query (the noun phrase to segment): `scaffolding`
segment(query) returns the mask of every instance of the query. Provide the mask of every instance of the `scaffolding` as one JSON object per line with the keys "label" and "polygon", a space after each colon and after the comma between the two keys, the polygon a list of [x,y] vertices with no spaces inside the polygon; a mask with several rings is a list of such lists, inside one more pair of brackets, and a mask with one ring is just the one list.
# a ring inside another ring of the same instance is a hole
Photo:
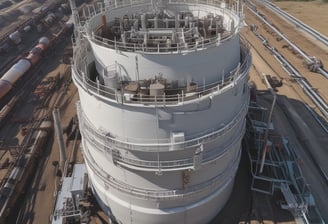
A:
{"label": "scaffolding", "polygon": [[[294,216],[298,223],[325,223],[316,207],[314,199],[309,189],[299,164],[301,161],[293,148],[289,143],[288,139],[275,133],[272,122],[267,128],[267,123],[268,109],[259,106],[253,103],[250,107],[247,119],[248,127],[248,132],[246,135],[248,142],[248,153],[251,165],[252,181],[251,188],[253,191],[260,192],[265,194],[272,195],[277,192],[282,196],[279,201],[280,207],[283,209],[289,210]],[[266,154],[263,168],[263,172],[260,172],[262,152],[264,145]],[[266,145],[264,141],[264,136],[267,129],[268,131],[268,137]]]}

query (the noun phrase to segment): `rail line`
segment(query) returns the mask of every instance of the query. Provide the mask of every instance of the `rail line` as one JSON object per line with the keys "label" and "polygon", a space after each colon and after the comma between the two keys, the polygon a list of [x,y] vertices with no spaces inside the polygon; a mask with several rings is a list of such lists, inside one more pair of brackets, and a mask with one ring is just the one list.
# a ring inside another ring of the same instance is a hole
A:
{"label": "rail line", "polygon": [[263,14],[258,12],[255,5],[252,2],[248,1],[246,2],[247,7],[252,14],[253,14],[263,22],[279,36],[289,44],[293,49],[294,50],[301,55],[307,64],[311,64],[312,69],[309,70],[316,72],[317,72],[324,76],[324,77],[328,79],[328,71],[325,70],[315,57],[312,56],[312,57],[307,54],[301,49],[293,43],[283,34],[270,22],[267,20]]}
{"label": "rail line", "polygon": [[52,3],[51,1],[48,5],[44,5],[44,10],[32,16],[21,22],[14,27],[13,27],[6,31],[2,32],[2,33],[0,36],[0,44],[1,44],[8,40],[10,34],[18,30],[18,31],[22,31],[24,27],[28,25],[33,23],[35,21],[39,21],[49,12],[60,6],[60,5],[65,1],[61,0],[60,1]]}
{"label": "rail line", "polygon": [[287,20],[294,25],[307,33],[325,45],[328,46],[328,37],[327,37],[311,27],[302,22],[293,16],[284,11],[274,4],[270,2],[267,0],[260,0],[259,2],[263,4],[266,7],[275,12],[286,19]]}

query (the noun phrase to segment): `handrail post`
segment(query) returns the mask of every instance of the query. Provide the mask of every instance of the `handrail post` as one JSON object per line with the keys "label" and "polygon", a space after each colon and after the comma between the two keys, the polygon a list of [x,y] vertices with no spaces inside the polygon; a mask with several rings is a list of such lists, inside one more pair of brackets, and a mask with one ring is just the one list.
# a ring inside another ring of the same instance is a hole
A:
{"label": "handrail post", "polygon": [[100,89],[99,91],[100,85],[98,77],[96,80],[97,88],[97,93],[99,96],[100,93]]}

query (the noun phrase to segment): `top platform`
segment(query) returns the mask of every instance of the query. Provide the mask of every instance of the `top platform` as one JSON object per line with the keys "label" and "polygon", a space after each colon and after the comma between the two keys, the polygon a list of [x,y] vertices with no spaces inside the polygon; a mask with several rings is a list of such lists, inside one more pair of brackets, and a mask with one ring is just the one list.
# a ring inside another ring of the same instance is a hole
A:
{"label": "top platform", "polygon": [[95,44],[105,47],[122,51],[139,52],[150,54],[184,53],[198,51],[217,46],[239,33],[239,29],[242,25],[242,13],[239,9],[238,3],[228,7],[226,4],[220,1],[201,1],[195,0],[175,1],[132,0],[128,1],[111,0],[104,3],[100,3],[96,6],[87,7],[84,11],[84,16],[85,20],[81,22],[84,27],[89,40]]}

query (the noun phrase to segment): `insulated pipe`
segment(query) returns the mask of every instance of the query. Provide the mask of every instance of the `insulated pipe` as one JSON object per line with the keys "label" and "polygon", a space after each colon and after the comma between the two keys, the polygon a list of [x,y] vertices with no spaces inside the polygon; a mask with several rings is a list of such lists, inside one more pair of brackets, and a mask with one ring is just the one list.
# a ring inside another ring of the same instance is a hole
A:
{"label": "insulated pipe", "polygon": [[107,30],[107,22],[106,17],[104,14],[102,17],[102,33],[105,33]]}
{"label": "insulated pipe", "polygon": [[47,49],[49,42],[48,38],[44,37],[42,37],[37,45],[31,49],[27,57],[21,59],[15,64],[1,77],[0,82],[0,99],[6,95],[11,89],[15,82],[19,79],[29,70],[32,65],[36,64],[39,60],[43,51]]}
{"label": "insulated pipe", "polygon": [[280,8],[272,3],[266,0],[264,0],[260,2],[264,4],[268,7],[273,11],[274,11],[285,18],[286,19],[290,22],[292,23],[299,28],[311,35],[317,40],[318,40],[327,46],[328,46],[328,38],[316,30],[302,22],[293,16],[284,11]]}
{"label": "insulated pipe", "polygon": [[158,28],[158,17],[157,14],[154,18],[154,28]]}
{"label": "insulated pipe", "polygon": [[296,76],[297,78],[297,82],[302,88],[305,92],[316,105],[324,115],[327,119],[328,117],[328,107],[324,100],[322,99],[320,95],[318,95],[308,83],[304,80],[302,75],[292,66],[290,64],[285,58],[281,56],[279,52],[278,52],[273,48],[267,44],[267,40],[262,36],[255,32],[253,33],[261,40],[263,45],[268,49],[269,49],[276,59],[281,65],[284,70],[291,76]]}
{"label": "insulated pipe", "polygon": [[[256,11],[249,7],[248,8],[249,10],[263,22],[268,26],[278,35],[282,38],[296,51],[305,59],[311,62],[314,62],[312,58],[310,57],[304,52],[294,44],[284,35],[276,28],[272,25],[261,15]],[[324,77],[328,79],[328,72],[321,68],[318,68],[318,72],[324,76]]]}
{"label": "insulated pipe", "polygon": [[180,14],[176,14],[175,19],[175,27],[176,29],[180,28]]}
{"label": "insulated pipe", "polygon": [[146,15],[144,14],[142,14],[141,17],[141,23],[142,31],[146,31],[147,29],[146,23],[147,23],[146,19]]}
{"label": "insulated pipe", "polygon": [[60,159],[60,166],[62,171],[64,171],[66,159],[65,147],[64,142],[62,129],[60,124],[60,120],[59,109],[57,108],[55,108],[52,113],[54,122],[54,126],[58,143],[59,147]]}

